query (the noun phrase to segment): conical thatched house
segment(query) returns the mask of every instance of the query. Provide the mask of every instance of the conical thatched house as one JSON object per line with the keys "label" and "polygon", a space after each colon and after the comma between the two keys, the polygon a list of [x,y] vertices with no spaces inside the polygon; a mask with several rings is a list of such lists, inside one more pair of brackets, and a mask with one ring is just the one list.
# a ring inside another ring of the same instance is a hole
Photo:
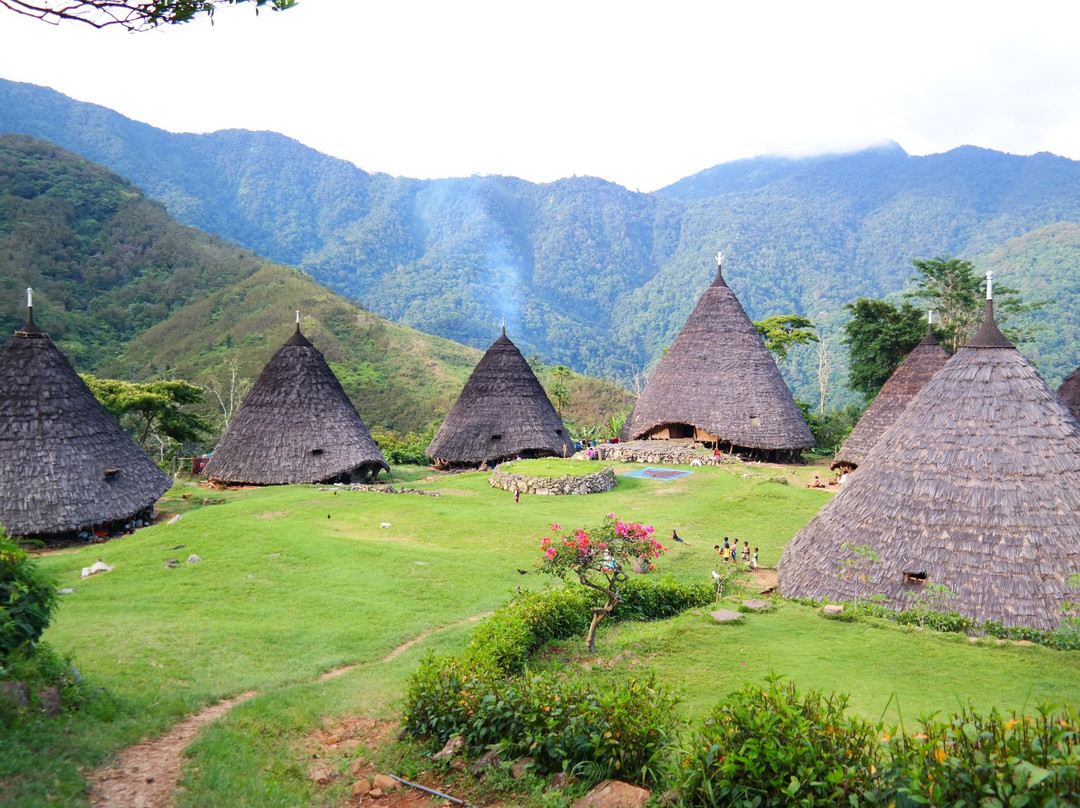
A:
{"label": "conical thatched house", "polygon": [[34,324],[31,305],[26,325],[0,348],[0,524],[12,535],[49,541],[110,535],[152,520],[154,502],[171,487],[171,481],[138,446],[101,405],[49,337]]}
{"label": "conical thatched house", "polygon": [[797,458],[801,450],[810,448],[815,444],[806,422],[756,329],[722,275],[722,267],[718,259],[717,275],[697,304],[638,399],[622,431],[623,439],[680,439],[691,440],[760,459],[785,460]]}
{"label": "conical thatched house", "polygon": [[506,335],[505,330],[491,346],[477,365],[426,451],[438,467],[491,465],[515,457],[567,456],[574,451],[562,422],[532,370],[513,342]]}
{"label": "conical thatched house", "polygon": [[1080,367],[1067,375],[1057,390],[1057,394],[1062,401],[1077,418],[1080,419]]}
{"label": "conical thatched house", "polygon": [[[933,584],[946,586],[955,596],[935,605],[939,610],[955,611],[970,618],[1047,629],[1059,625],[1063,600],[1076,600],[1067,583],[1070,575],[1080,570],[1080,426],[1031,365],[997,329],[988,300],[986,317],[980,331],[925,385],[837,495],[789,543],[779,564],[779,589],[785,596],[851,600],[881,593],[893,609],[911,608],[917,598],[934,598]],[[875,562],[853,548],[869,548],[880,557]]]}
{"label": "conical thatched house", "polygon": [[899,416],[919,391],[949,359],[932,333],[929,322],[926,336],[894,371],[850,434],[830,465],[831,469],[849,471],[859,466],[873,446],[885,431]]}
{"label": "conical thatched house", "polygon": [[390,469],[373,438],[321,353],[302,335],[298,319],[295,333],[274,354],[243,401],[203,471],[212,481],[231,484],[267,485],[375,480],[380,470]]}

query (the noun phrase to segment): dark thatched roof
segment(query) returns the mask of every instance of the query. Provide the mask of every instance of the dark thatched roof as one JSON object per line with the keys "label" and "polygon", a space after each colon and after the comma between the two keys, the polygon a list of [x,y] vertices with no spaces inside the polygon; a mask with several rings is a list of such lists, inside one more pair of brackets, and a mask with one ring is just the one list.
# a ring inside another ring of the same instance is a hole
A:
{"label": "dark thatched roof", "polygon": [[48,336],[33,324],[32,311],[27,324],[0,348],[0,524],[12,535],[45,538],[70,533],[104,523],[119,524],[152,506],[171,486],[171,481],[138,446],[102,406]]}
{"label": "dark thatched roof", "polygon": [[720,442],[742,449],[790,452],[812,447],[815,443],[803,416],[781,376],[773,358],[732,290],[728,287],[718,266],[716,278],[707,288],[638,399],[621,433],[624,439],[642,439],[669,425],[688,425],[718,438]]}
{"label": "dark thatched roof", "polygon": [[[912,606],[911,593],[924,592],[927,585],[943,585],[957,595],[942,606],[971,618],[1048,629],[1060,623],[1062,600],[1075,599],[1068,586],[1068,576],[1080,570],[1080,425],[1029,363],[997,330],[989,302],[983,329],[926,384],[832,500],[789,543],[779,564],[779,589],[786,596],[848,600],[880,593],[894,609]],[[855,557],[850,547],[870,546],[881,558],[840,577],[840,564]],[[925,583],[905,582],[905,573],[925,574]]]}
{"label": "dark thatched roof", "polygon": [[298,324],[295,332],[272,357],[243,401],[203,472],[213,480],[235,484],[271,485],[324,482],[373,474],[389,467],[373,438],[321,353],[302,335]]}
{"label": "dark thatched roof", "polygon": [[859,466],[868,453],[887,428],[895,421],[927,381],[947,362],[949,357],[934,337],[928,324],[927,334],[896,369],[882,388],[848,437],[830,465],[833,470],[841,467],[853,469]]}
{"label": "dark thatched roof", "polygon": [[441,466],[492,464],[512,457],[567,456],[574,451],[561,420],[529,365],[504,331],[480,360],[425,453]]}
{"label": "dark thatched roof", "polygon": [[1080,419],[1080,367],[1067,375],[1057,390],[1057,394],[1062,401],[1077,418]]}

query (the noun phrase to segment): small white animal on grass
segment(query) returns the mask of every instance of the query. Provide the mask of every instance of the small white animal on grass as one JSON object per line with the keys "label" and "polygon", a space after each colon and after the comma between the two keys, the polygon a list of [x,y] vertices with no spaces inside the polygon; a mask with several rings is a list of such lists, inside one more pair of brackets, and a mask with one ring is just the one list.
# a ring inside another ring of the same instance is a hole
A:
{"label": "small white animal on grass", "polygon": [[391,523],[384,522],[379,526],[382,528],[391,528]]}

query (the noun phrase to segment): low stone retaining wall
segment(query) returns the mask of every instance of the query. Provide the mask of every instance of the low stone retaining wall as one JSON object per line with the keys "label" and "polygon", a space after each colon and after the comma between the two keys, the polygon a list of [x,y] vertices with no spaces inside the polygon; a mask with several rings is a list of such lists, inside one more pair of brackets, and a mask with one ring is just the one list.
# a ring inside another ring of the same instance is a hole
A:
{"label": "low stone retaining wall", "polygon": [[[738,462],[737,458],[722,453],[716,458],[710,453],[703,453],[694,443],[654,440],[611,443],[598,444],[593,450],[599,460],[612,460],[627,462],[652,464],[703,465],[718,465]],[[587,449],[574,455],[575,459],[587,459]]]}
{"label": "low stone retaining wall", "polygon": [[597,472],[583,476],[535,477],[505,472],[496,469],[491,475],[489,482],[491,487],[513,492],[541,495],[575,495],[599,493],[611,490],[618,484],[613,468],[605,467]]}

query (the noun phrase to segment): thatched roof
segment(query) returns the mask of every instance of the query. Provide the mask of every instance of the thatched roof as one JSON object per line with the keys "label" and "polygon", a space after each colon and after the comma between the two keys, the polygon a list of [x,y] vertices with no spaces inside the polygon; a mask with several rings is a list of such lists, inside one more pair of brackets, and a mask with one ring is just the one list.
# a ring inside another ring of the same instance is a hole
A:
{"label": "thatched roof", "polygon": [[0,348],[0,523],[11,535],[46,538],[72,533],[108,522],[118,526],[152,506],[171,485],[171,481],[137,445],[102,406],[46,334],[34,325],[31,310],[26,325]]}
{"label": "thatched roof", "polygon": [[[912,606],[909,594],[924,591],[927,585],[944,585],[957,595],[943,607],[972,618],[1047,629],[1060,623],[1062,601],[1075,598],[1068,588],[1068,576],[1080,570],[1080,425],[1024,357],[999,333],[989,303],[982,329],[924,386],[839,492],[788,545],[779,564],[779,590],[786,596],[850,600],[880,592],[894,609]],[[871,547],[881,558],[840,578],[839,565],[855,556],[844,545]],[[905,582],[905,573],[925,573],[925,583]]]}
{"label": "thatched roof", "polygon": [[1057,394],[1062,401],[1077,418],[1080,419],[1080,367],[1067,375],[1057,390]]}
{"label": "thatched roof", "polygon": [[684,425],[695,428],[697,437],[704,432],[737,450],[789,453],[814,446],[814,439],[771,355],[734,293],[726,284],[719,264],[715,280],[705,291],[637,401],[622,431],[623,438],[635,440],[653,436],[668,426]]}
{"label": "thatched roof", "polygon": [[295,332],[272,357],[244,399],[204,470],[209,479],[234,484],[270,485],[325,482],[377,475],[380,469],[389,470],[389,466],[367,428],[322,355],[302,334],[298,323]]}
{"label": "thatched roof", "polygon": [[858,467],[885,430],[895,421],[923,386],[948,360],[948,356],[933,335],[928,324],[926,336],[894,371],[850,434],[830,465],[831,469],[841,468],[852,469]]}
{"label": "thatched roof", "polygon": [[425,453],[441,466],[491,464],[514,457],[567,456],[574,452],[563,423],[529,365],[504,331],[480,360]]}

